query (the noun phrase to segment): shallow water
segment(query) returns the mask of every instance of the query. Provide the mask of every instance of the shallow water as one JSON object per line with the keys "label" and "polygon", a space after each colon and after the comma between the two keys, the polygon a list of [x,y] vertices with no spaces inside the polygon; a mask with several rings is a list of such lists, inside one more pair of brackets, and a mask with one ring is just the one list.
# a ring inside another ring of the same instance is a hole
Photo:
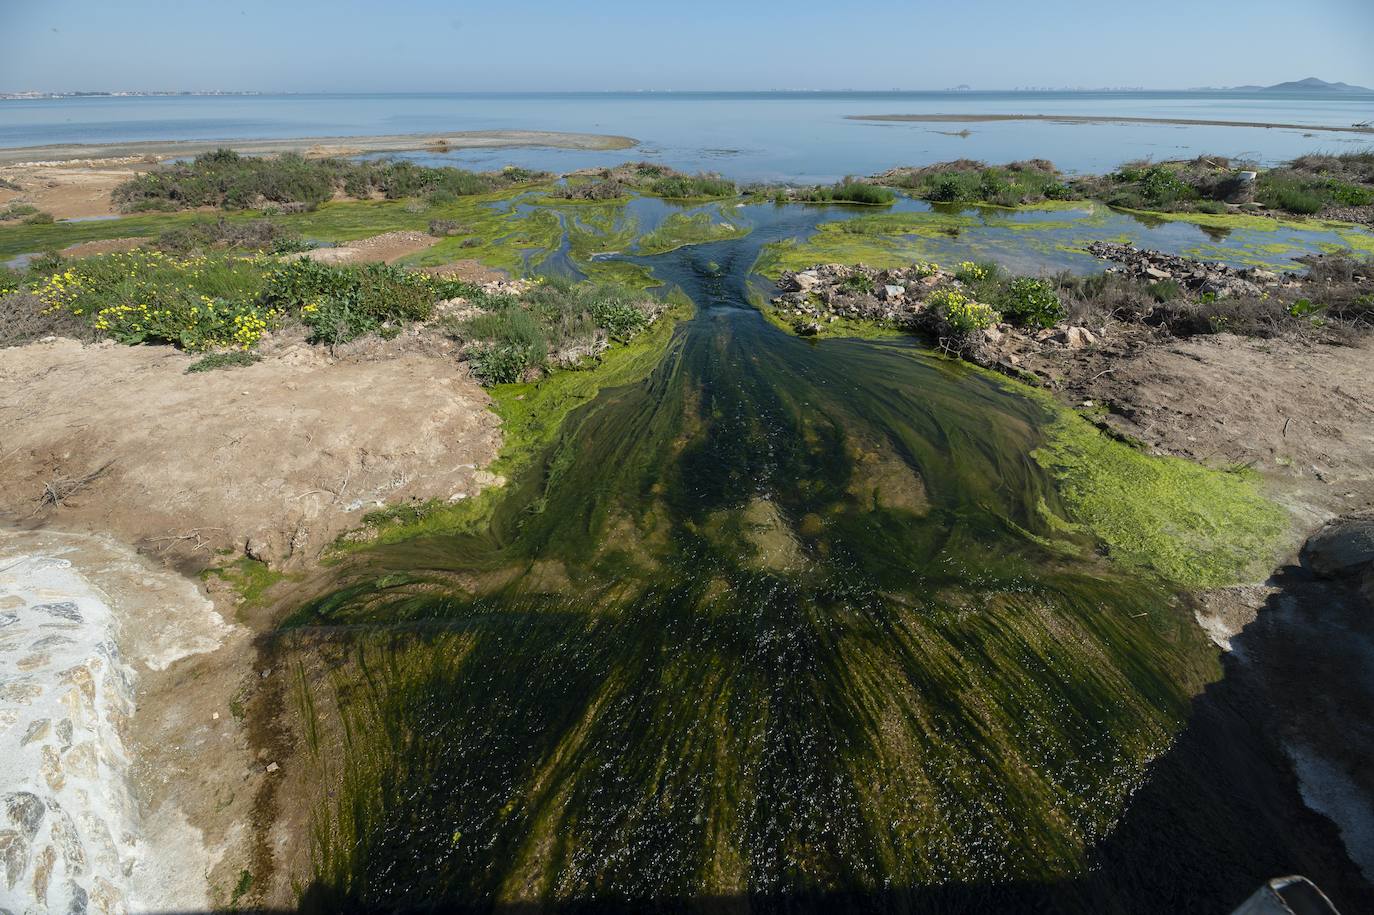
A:
{"label": "shallow water", "polygon": [[309,721],[341,704],[347,735],[341,754],[324,749],[313,763],[339,792],[321,803],[320,824],[345,842],[316,848],[321,872],[307,897],[318,905],[387,905],[416,900],[732,899],[846,892],[868,895],[948,884],[1048,883],[1079,872],[1185,718],[1190,697],[1216,670],[1212,649],[1169,590],[1097,560],[1086,538],[1066,531],[1054,486],[1033,456],[1047,412],[1000,381],[899,342],[832,341],[819,346],[778,333],[747,305],[749,271],[763,245],[804,232],[817,216],[803,207],[759,207],[750,236],[637,259],[698,304],[647,381],[606,392],[570,417],[555,444],[512,485],[486,530],[376,548],[340,571],[339,589],[296,614],[285,639],[303,659],[329,658],[335,672],[304,692]]}
{"label": "shallow water", "polygon": [[609,92],[601,93],[532,93],[275,95],[233,97],[95,98],[48,100],[0,100],[0,147],[61,143],[386,134],[479,129],[523,129],[622,134],[642,141],[638,149],[605,152],[547,149],[474,150],[414,157],[483,169],[513,164],[562,172],[646,157],[682,169],[719,171],[735,179],[830,182],[848,173],[870,174],[898,165],[918,165],[965,157],[1000,163],[1039,155],[1071,171],[1105,172],[1127,159],[1188,157],[1204,153],[1248,157],[1269,163],[1316,150],[1348,150],[1370,146],[1371,136],[1272,129],[1136,124],[972,123],[889,123],[846,120],[846,115],[906,113],[1020,113],[1181,118],[1346,126],[1374,116],[1374,96],[1355,94],[1196,93],[1186,92]]}

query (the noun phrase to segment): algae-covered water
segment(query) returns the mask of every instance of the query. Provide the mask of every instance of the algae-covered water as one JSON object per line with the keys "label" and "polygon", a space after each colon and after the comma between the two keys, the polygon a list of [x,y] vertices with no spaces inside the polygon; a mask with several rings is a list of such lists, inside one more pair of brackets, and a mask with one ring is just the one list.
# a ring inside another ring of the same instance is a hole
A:
{"label": "algae-covered water", "polygon": [[1160,579],[1102,559],[1037,456],[1053,409],[998,380],[899,341],[838,340],[815,345],[774,330],[748,303],[750,268],[765,245],[803,233],[816,217],[802,208],[765,208],[747,236],[634,258],[697,304],[645,381],[609,390],[571,415],[554,443],[518,476],[479,530],[410,540],[360,553],[340,569],[339,588],[294,615],[286,639],[299,666],[304,737],[323,788],[315,818],[313,904],[345,907],[611,900],[668,905],[802,899],[837,892],[905,907],[902,894],[933,886],[1048,885],[1079,872],[1185,720],[1190,699],[1216,672],[1215,656],[1177,596]]}

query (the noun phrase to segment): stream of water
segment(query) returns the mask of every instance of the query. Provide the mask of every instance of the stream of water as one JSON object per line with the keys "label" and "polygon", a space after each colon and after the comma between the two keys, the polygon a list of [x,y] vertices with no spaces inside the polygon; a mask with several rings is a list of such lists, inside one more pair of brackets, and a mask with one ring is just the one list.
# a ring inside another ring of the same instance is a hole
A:
{"label": "stream of water", "polygon": [[[1216,670],[1211,649],[1173,593],[1095,558],[1085,537],[1067,531],[1053,483],[1033,457],[1047,409],[994,379],[900,342],[833,341],[819,346],[778,333],[748,303],[750,268],[763,244],[800,234],[817,217],[801,208],[761,208],[750,236],[639,259],[698,305],[646,382],[609,390],[568,419],[554,445],[511,486],[487,529],[378,548],[341,574],[340,589],[297,613],[289,637],[302,656],[329,658],[343,713],[342,761],[318,750],[326,782],[338,779],[338,795],[321,806],[320,876],[306,898],[320,904],[392,906],[434,901],[802,899],[813,893],[879,894],[948,885],[1047,884],[1078,872],[1182,723],[1191,697]],[[336,700],[307,689],[310,720]]]}

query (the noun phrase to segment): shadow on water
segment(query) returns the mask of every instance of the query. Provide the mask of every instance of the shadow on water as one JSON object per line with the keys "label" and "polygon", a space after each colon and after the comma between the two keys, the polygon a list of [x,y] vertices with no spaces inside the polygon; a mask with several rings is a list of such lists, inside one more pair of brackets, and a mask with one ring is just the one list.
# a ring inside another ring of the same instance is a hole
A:
{"label": "shadow on water", "polygon": [[[1215,657],[1177,595],[1109,567],[1064,522],[1054,486],[1033,458],[1045,409],[994,379],[900,343],[807,342],[779,334],[745,303],[749,269],[763,243],[792,235],[815,216],[789,207],[757,215],[751,236],[639,260],[699,305],[646,382],[607,391],[571,416],[553,444],[512,486],[486,529],[375,548],[339,570],[338,589],[303,607],[277,641],[284,664],[299,670],[303,745],[322,788],[314,821],[315,878],[303,895],[304,910],[587,911],[1162,911],[1226,912],[1264,879],[1303,863],[1311,876],[1353,886],[1321,821],[1304,815],[1264,742],[1253,743],[1241,678],[1201,688],[1217,675]],[[1254,825],[1255,808],[1285,812]],[[1312,860],[1292,853],[1299,838]]]}

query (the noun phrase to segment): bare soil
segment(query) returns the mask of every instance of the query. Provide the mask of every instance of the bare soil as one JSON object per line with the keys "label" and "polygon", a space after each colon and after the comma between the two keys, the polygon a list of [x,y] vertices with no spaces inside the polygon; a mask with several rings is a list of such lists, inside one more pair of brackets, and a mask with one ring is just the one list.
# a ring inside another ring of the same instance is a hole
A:
{"label": "bare soil", "polygon": [[392,263],[404,257],[424,251],[438,242],[439,238],[421,232],[407,231],[395,231],[345,243],[334,247],[324,247],[288,256],[283,260],[308,259],[323,263],[336,265],[360,263]]}
{"label": "bare soil", "polygon": [[[110,533],[142,550],[202,566],[219,550],[243,551],[251,538],[261,558],[293,568],[307,563],[340,534],[358,525],[361,514],[383,503],[477,493],[490,479],[481,469],[495,455],[501,436],[486,395],[437,341],[432,352],[416,352],[407,339],[352,347],[346,356],[330,355],[301,342],[279,341],[258,365],[184,374],[196,357],[165,347],[126,347],[110,343],[89,345],[60,339],[0,350],[0,427],[6,430],[0,462],[0,520]],[[100,474],[54,505],[41,503],[46,486],[56,480],[78,481],[104,467]]]}
{"label": "bare soil", "polygon": [[58,219],[84,218],[119,215],[111,203],[111,191],[119,184],[130,179],[154,163],[139,157],[101,160],[0,166],[0,177],[18,185],[19,191],[0,188],[0,207],[12,202],[28,203]]}

